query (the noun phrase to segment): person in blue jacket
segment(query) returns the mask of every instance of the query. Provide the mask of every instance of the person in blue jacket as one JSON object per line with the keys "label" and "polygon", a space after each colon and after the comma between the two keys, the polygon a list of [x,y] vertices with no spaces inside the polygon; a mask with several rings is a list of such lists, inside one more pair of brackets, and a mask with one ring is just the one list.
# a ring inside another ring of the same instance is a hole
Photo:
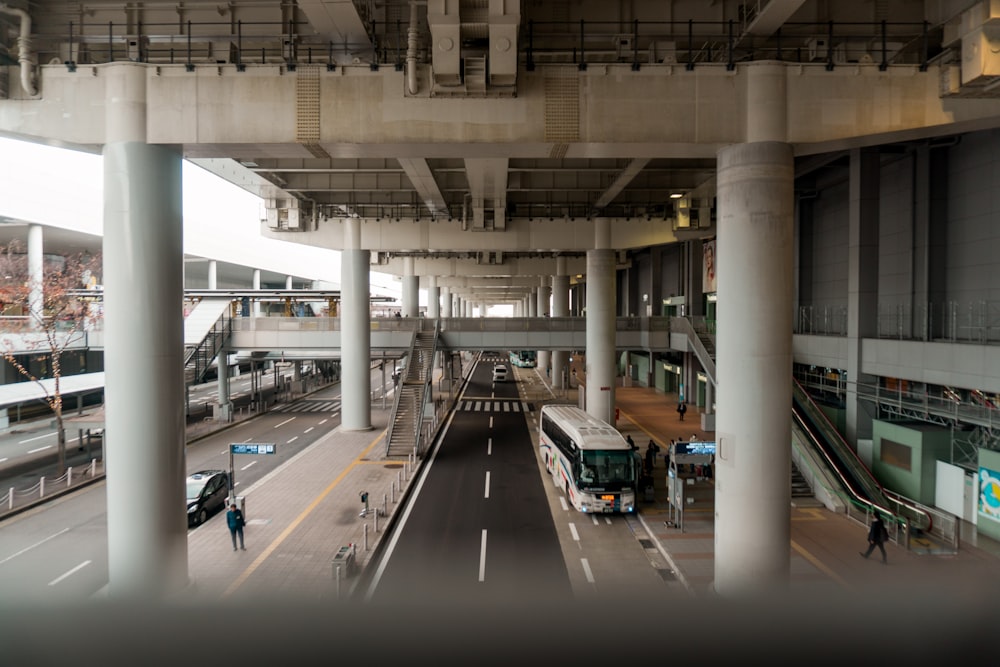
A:
{"label": "person in blue jacket", "polygon": [[239,548],[245,551],[244,540],[244,531],[245,521],[242,511],[233,503],[226,515],[228,527],[232,538],[233,550],[237,551],[237,534],[239,538]]}

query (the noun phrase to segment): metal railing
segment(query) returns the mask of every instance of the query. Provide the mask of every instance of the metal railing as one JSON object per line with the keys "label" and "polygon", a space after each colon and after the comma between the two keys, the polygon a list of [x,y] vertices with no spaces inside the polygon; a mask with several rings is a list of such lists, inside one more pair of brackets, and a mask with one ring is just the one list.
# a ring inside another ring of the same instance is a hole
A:
{"label": "metal railing", "polygon": [[[930,302],[918,304],[881,299],[877,306],[876,336],[881,339],[890,339],[914,341],[933,341],[984,344],[1000,344],[1000,302],[987,300]],[[804,305],[798,307],[794,327],[794,333],[803,334],[846,336],[848,332],[848,310],[846,305]]]}
{"label": "metal railing", "polygon": [[[582,70],[589,64],[623,63],[638,71],[642,66],[680,64],[689,69],[706,64],[721,64],[731,69],[741,62],[768,60],[816,64],[830,70],[839,65],[871,64],[882,70],[896,64],[927,67],[929,55],[940,50],[941,38],[927,21],[835,21],[785,22],[773,34],[755,35],[746,30],[754,14],[749,4],[738,19],[723,20],[541,21],[522,15],[521,36],[518,41],[519,59],[529,71],[542,64],[571,64]],[[409,22],[365,20],[366,38],[352,43],[326,40],[306,21],[197,20],[161,22],[102,21],[96,18],[88,21],[38,21],[33,41],[41,63],[71,55],[64,64],[73,72],[77,66],[121,61],[183,65],[193,71],[195,64],[232,64],[241,72],[248,66],[280,64],[292,69],[299,65],[321,65],[332,71],[342,62],[373,69],[388,65],[401,70],[408,54]],[[417,51],[422,62],[428,59],[429,30],[421,24]]]}
{"label": "metal railing", "polygon": [[79,487],[84,483],[92,481],[104,476],[104,470],[103,461],[93,458],[90,463],[81,470],[74,470],[73,466],[67,467],[66,472],[57,477],[49,478],[42,476],[32,485],[19,488],[9,487],[5,494],[0,497],[0,516],[41,502]]}

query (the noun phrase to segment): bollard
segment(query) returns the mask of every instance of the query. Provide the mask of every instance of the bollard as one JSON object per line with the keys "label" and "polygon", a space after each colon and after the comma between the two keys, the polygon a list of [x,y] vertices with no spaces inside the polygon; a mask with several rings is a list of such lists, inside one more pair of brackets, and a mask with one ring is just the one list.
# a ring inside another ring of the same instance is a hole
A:
{"label": "bollard", "polygon": [[395,503],[394,494],[395,491],[394,482],[390,485],[390,502]]}
{"label": "bollard", "polygon": [[335,564],[334,569],[334,576],[336,588],[336,596],[338,600],[340,598],[341,588],[341,567],[339,564]]}
{"label": "bollard", "polygon": [[386,494],[383,494],[383,509],[382,511],[384,516],[387,516],[388,512],[388,509],[387,498]]}
{"label": "bollard", "polygon": [[72,482],[72,466],[68,466],[70,467],[67,467],[67,487],[71,486]]}
{"label": "bollard", "polygon": [[8,495],[8,510],[12,509],[13,505],[14,495],[14,487],[10,487]]}
{"label": "bollard", "polygon": [[401,489],[402,484],[401,483],[401,477],[402,473],[401,471],[397,471],[397,486]]}
{"label": "bollard", "polygon": [[376,507],[376,509],[374,513],[373,525],[374,523],[374,532],[378,534],[378,523],[379,511]]}
{"label": "bollard", "polygon": [[368,552],[368,525],[366,522],[363,526],[363,540],[364,550]]}
{"label": "bollard", "polygon": [[40,498],[44,497],[45,478],[43,475],[40,479],[39,484],[39,496]]}

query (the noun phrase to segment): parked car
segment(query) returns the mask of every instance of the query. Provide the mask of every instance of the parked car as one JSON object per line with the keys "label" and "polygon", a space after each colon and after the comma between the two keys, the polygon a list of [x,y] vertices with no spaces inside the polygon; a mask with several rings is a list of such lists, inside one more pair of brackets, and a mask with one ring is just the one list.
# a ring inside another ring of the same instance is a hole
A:
{"label": "parked car", "polygon": [[213,514],[221,508],[225,507],[229,492],[228,473],[223,470],[202,470],[187,476],[186,487],[188,526],[194,526],[202,524]]}
{"label": "parked car", "polygon": [[505,365],[501,364],[494,365],[492,376],[493,382],[503,382],[507,380],[507,369]]}

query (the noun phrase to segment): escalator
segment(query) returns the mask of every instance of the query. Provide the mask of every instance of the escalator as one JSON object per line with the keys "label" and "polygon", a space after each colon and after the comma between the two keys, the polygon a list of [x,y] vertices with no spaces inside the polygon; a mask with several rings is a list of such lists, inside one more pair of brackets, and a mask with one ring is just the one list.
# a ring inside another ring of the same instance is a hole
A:
{"label": "escalator", "polygon": [[801,431],[840,482],[850,501],[861,507],[879,511],[901,526],[906,526],[909,531],[929,533],[932,527],[932,518],[925,510],[904,498],[886,491],[873,476],[867,466],[863,463],[798,382],[793,379],[793,424]]}

